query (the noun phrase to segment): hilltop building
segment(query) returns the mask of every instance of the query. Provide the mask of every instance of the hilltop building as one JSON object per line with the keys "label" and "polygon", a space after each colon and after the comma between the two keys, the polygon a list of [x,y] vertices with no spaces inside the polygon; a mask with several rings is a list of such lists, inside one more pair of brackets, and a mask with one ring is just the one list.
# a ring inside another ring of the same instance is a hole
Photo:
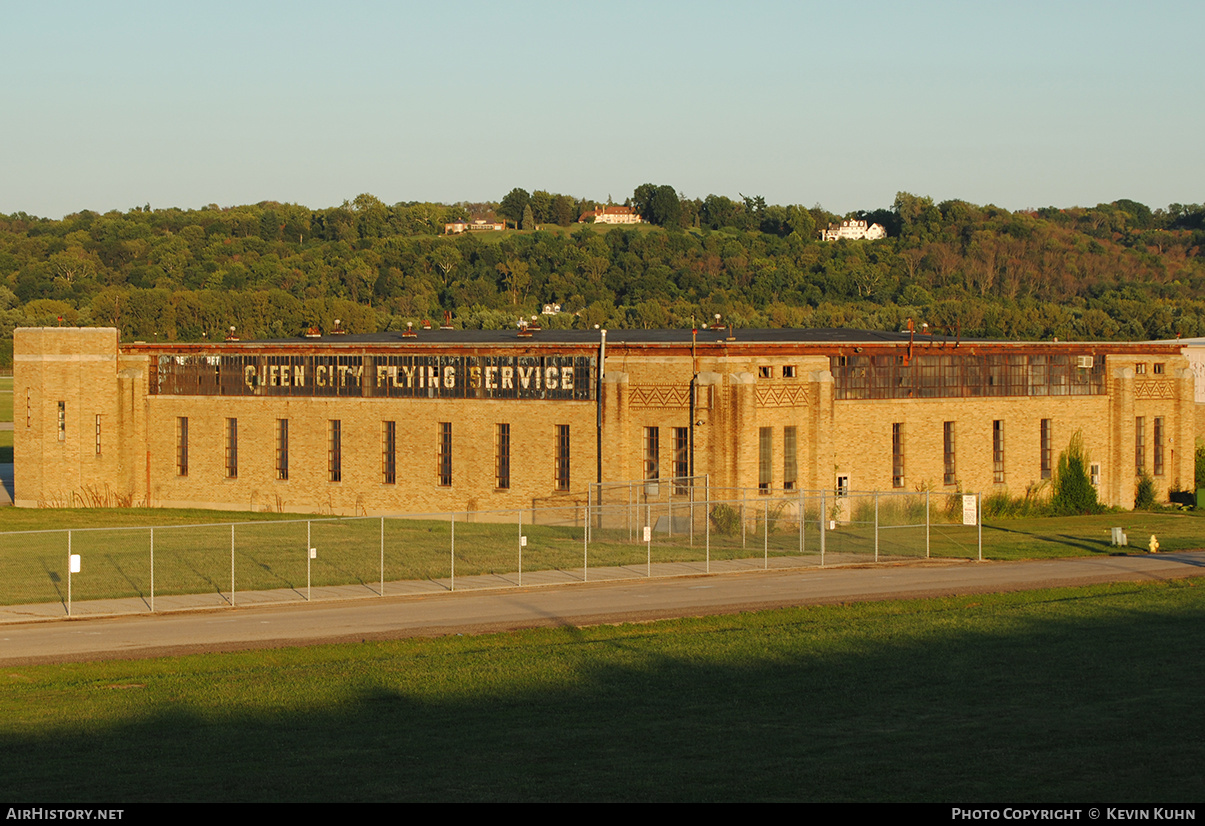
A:
{"label": "hilltop building", "polygon": [[824,241],[835,241],[843,239],[854,240],[878,240],[886,237],[886,229],[877,223],[868,225],[868,221],[858,220],[847,220],[837,224],[829,224],[828,228],[820,231],[820,239]]}

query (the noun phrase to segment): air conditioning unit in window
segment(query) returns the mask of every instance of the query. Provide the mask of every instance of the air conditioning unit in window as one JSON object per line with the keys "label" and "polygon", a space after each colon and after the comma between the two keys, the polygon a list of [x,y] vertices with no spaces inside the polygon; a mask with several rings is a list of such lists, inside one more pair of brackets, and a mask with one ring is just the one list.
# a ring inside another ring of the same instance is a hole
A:
{"label": "air conditioning unit in window", "polygon": [[1094,364],[1094,357],[1089,355],[1087,356],[1077,356],[1076,361],[1076,366],[1079,368],[1092,368]]}

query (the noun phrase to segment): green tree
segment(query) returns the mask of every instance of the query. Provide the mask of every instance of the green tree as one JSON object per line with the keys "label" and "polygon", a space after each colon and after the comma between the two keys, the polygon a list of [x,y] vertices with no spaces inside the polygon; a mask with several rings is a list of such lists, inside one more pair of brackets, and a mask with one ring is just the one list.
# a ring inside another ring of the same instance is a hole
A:
{"label": "green tree", "polygon": [[1089,473],[1090,459],[1084,446],[1082,432],[1078,430],[1071,438],[1067,448],[1060,454],[1053,482],[1052,508],[1057,515],[1074,515],[1099,513],[1102,509],[1098,501],[1096,489],[1092,484]]}
{"label": "green tree", "polygon": [[517,226],[521,223],[524,209],[528,207],[531,199],[529,194],[525,189],[515,188],[503,198],[497,209],[497,214],[512,221]]}

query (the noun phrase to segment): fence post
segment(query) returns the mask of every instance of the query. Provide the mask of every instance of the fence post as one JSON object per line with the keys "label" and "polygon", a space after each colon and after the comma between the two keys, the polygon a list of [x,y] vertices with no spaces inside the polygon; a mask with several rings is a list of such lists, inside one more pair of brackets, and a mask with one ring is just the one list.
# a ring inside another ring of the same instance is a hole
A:
{"label": "fence post", "polygon": [[742,541],[742,550],[746,549],[746,527],[745,523],[746,517],[747,491],[743,488],[742,489],[741,519]]}
{"label": "fence post", "polygon": [[804,552],[804,537],[805,515],[805,501],[802,486],[799,490],[798,520],[799,528],[799,550],[801,557]]}
{"label": "fence post", "polygon": [[67,614],[70,618],[72,609],[72,576],[71,567],[72,545],[72,533],[69,529],[67,533],[68,543],[68,564],[67,569],[68,577],[68,587]]}
{"label": "fence post", "polygon": [[384,541],[384,531],[385,519],[383,515],[381,518],[380,533],[380,568],[381,580],[380,595],[384,597],[384,550],[385,546]]}
{"label": "fence post", "polygon": [[[231,595],[230,604],[233,609],[235,603],[235,560],[234,556],[235,552],[235,527],[233,523],[231,525]],[[308,549],[307,551],[307,559],[308,557]]]}
{"label": "fence post", "polygon": [[450,569],[451,591],[455,591],[455,513],[450,513],[451,530],[450,539]]}
{"label": "fence post", "polygon": [[152,526],[150,529],[150,609],[153,614],[154,611],[154,529]]}
{"label": "fence post", "polygon": [[821,568],[825,563],[827,521],[826,490],[821,489],[820,526],[820,546]]}
{"label": "fence post", "polygon": [[977,493],[977,509],[976,507],[978,526],[978,561],[983,562],[982,551],[982,518],[983,514],[982,509],[981,493]]}
{"label": "fence post", "polygon": [[588,488],[588,498],[585,508],[583,526],[583,582],[588,581],[588,556],[589,538],[590,508],[589,504],[590,500],[590,492]]}
{"label": "fence post", "polygon": [[517,510],[518,524],[518,583],[521,588],[522,585],[522,567],[523,545],[522,522],[522,510]]}
{"label": "fence post", "polygon": [[930,491],[926,488],[925,510],[926,530],[925,537],[926,559],[930,558],[930,525],[931,521],[930,516]]}
{"label": "fence post", "polygon": [[879,492],[875,491],[875,508],[874,512],[875,516],[874,541],[875,562],[879,562]]}

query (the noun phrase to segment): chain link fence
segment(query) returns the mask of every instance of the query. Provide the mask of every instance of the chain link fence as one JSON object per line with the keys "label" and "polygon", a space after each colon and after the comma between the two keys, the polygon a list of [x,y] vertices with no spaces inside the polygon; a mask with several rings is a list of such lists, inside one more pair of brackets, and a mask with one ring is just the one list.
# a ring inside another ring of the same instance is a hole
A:
{"label": "chain link fence", "polygon": [[951,496],[927,493],[780,490],[716,488],[701,478],[593,485],[584,497],[567,497],[566,504],[526,509],[175,526],[59,530],[0,534],[0,606],[25,606],[38,616],[128,613],[648,577],[896,561],[934,556],[982,558],[978,495]]}

